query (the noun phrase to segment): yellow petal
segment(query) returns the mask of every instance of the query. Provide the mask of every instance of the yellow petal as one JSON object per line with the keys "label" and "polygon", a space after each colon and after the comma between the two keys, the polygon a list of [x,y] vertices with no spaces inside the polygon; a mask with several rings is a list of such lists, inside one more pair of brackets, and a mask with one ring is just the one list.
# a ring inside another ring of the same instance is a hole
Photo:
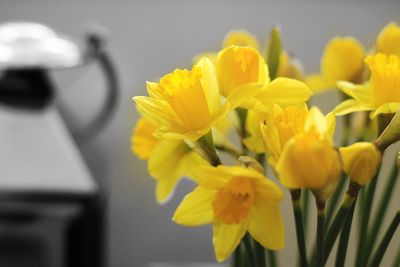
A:
{"label": "yellow petal", "polygon": [[211,61],[214,66],[216,66],[217,62],[217,53],[215,52],[204,52],[194,57],[193,62],[195,64],[196,64],[204,57]]}
{"label": "yellow petal", "polygon": [[337,84],[338,88],[347,95],[360,102],[367,103],[372,103],[372,91],[370,86],[369,83],[361,84],[354,84],[350,82],[344,81],[338,81]]}
{"label": "yellow petal", "polygon": [[173,221],[179,224],[187,226],[197,226],[206,224],[211,223],[213,218],[212,203],[215,193],[215,191],[208,190],[199,186],[193,191],[186,196],[178,207],[173,216]]}
{"label": "yellow petal", "polygon": [[307,133],[297,135],[286,144],[283,150],[280,158],[277,164],[276,169],[279,174],[281,183],[286,187],[291,189],[304,188],[308,188],[317,189],[322,188],[339,179],[340,171],[341,170],[339,157],[337,152],[330,142],[327,140],[322,140],[311,131]]}
{"label": "yellow petal", "polygon": [[147,97],[143,96],[137,96],[132,99],[136,102],[139,111],[145,118],[150,120],[153,124],[157,125],[161,124],[162,125],[171,126],[171,124],[179,124],[178,120],[174,113],[166,101],[156,98]]}
{"label": "yellow petal", "polygon": [[201,82],[207,101],[210,113],[215,114],[221,108],[220,99],[220,94],[218,84],[215,67],[209,59],[204,58],[199,61],[197,65],[202,69],[202,74]]}
{"label": "yellow petal", "polygon": [[239,86],[232,90],[227,98],[227,101],[230,105],[232,109],[237,107],[239,106],[244,108],[248,107],[246,105],[242,105],[247,101],[254,97],[263,89],[264,85],[260,83],[250,83]]}
{"label": "yellow petal", "polygon": [[147,80],[146,84],[146,88],[148,93],[150,97],[154,98],[158,98],[162,99],[162,93],[161,95],[158,89],[158,83],[152,82],[148,82]]}
{"label": "yellow petal", "polygon": [[382,29],[377,38],[376,43],[376,48],[377,52],[388,54],[395,54],[400,55],[400,28],[398,24],[394,22],[391,22]]}
{"label": "yellow petal", "polygon": [[355,112],[364,111],[370,111],[375,109],[374,105],[371,103],[360,103],[359,101],[352,99],[348,100],[346,100],[341,103],[337,106],[335,108],[333,111],[336,115],[343,115]]}
{"label": "yellow petal", "polygon": [[350,179],[360,185],[364,185],[368,183],[376,173],[381,162],[381,153],[374,144],[366,142],[358,142],[346,147],[340,147],[340,152],[343,164],[343,169],[345,173],[349,175]]}
{"label": "yellow petal", "polygon": [[177,183],[181,178],[189,173],[186,157],[192,155],[193,151],[182,141],[161,141],[153,151],[148,162],[148,170],[150,174],[157,182],[156,189],[156,198],[159,203],[165,203],[173,193]]}
{"label": "yellow petal", "polygon": [[314,93],[319,93],[330,89],[334,89],[335,88],[335,84],[331,82],[330,82],[325,78],[322,76],[318,74],[314,74],[306,77],[305,82],[310,88]]}
{"label": "yellow petal", "polygon": [[248,224],[248,220],[244,221],[244,222],[236,224],[225,224],[221,222],[214,222],[213,227],[213,241],[216,257],[219,263],[228,258],[239,244],[247,230]]}
{"label": "yellow petal", "polygon": [[259,44],[257,40],[253,35],[246,31],[242,31],[238,30],[240,31],[232,31],[227,34],[223,42],[223,48],[225,48],[233,45],[240,46],[249,46],[257,50],[259,50]]}
{"label": "yellow petal", "polygon": [[265,247],[272,250],[280,250],[284,248],[285,240],[284,226],[281,212],[279,206],[275,203],[269,203],[266,201],[264,201],[264,196],[260,196],[256,199],[251,215],[251,220],[249,226],[249,231],[252,237]]}
{"label": "yellow petal", "polygon": [[137,122],[133,134],[131,138],[131,148],[134,154],[135,154],[141,159],[145,160],[149,158],[152,152],[156,146],[159,142],[159,139],[154,136],[154,133],[156,129],[153,124],[152,124],[147,120],[141,117]]}
{"label": "yellow petal", "polygon": [[256,97],[265,104],[269,104],[273,103],[278,104],[282,106],[294,105],[305,102],[311,97],[312,93],[306,84],[300,81],[288,78],[278,77],[268,84],[266,86]]}
{"label": "yellow petal", "polygon": [[370,118],[373,119],[378,115],[381,114],[393,114],[397,112],[397,111],[400,107],[400,103],[387,103],[380,106],[374,111],[370,114]]}
{"label": "yellow petal", "polygon": [[324,53],[321,60],[321,75],[327,79],[329,83],[335,84],[334,83],[339,80],[356,81],[362,73],[364,65],[363,61],[365,56],[365,52],[362,46],[359,41],[351,37],[336,37],[329,41],[325,48]]}
{"label": "yellow petal", "polygon": [[263,59],[257,50],[250,47],[229,46],[218,53],[217,71],[220,89],[222,96],[228,97],[234,89],[240,86],[251,83],[259,83],[263,84],[269,81],[268,69]]}

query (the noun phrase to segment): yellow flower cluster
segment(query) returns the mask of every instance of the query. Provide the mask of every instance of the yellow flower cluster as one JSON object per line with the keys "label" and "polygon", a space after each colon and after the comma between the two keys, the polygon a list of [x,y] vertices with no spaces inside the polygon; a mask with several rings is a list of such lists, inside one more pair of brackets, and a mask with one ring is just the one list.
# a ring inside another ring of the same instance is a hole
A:
{"label": "yellow flower cluster", "polygon": [[[283,193],[275,181],[265,176],[262,165],[264,157],[280,184],[291,191],[309,189],[315,196],[317,203],[324,204],[336,189],[341,173],[345,173],[355,185],[362,186],[368,183],[380,168],[383,150],[377,142],[360,142],[338,148],[334,142],[336,116],[359,111],[371,111],[371,120],[381,114],[392,115],[400,108],[400,28],[392,22],[381,31],[369,55],[359,42],[351,37],[335,37],[327,44],[321,60],[321,73],[309,75],[304,80],[301,66],[291,54],[279,47],[275,59],[267,58],[274,51],[260,52],[260,45],[254,36],[244,31],[230,32],[225,39],[219,52],[207,52],[197,56],[191,69],[177,69],[165,75],[157,82],[147,82],[148,96],[137,96],[133,98],[141,117],[138,121],[132,136],[132,151],[140,158],[148,161],[149,174],[156,180],[156,199],[161,203],[167,201],[181,177],[190,178],[198,186],[185,197],[173,216],[174,222],[188,226],[213,224],[213,242],[217,260],[222,262],[229,257],[247,233],[261,245],[272,250],[278,250],[284,247],[284,227],[280,209]],[[315,106],[308,108],[307,102],[313,94],[335,86],[349,97],[342,102],[331,112],[325,115]],[[237,159],[237,165],[229,166],[222,163],[218,153],[225,153]],[[232,134],[229,129],[235,129],[240,140],[231,140]],[[266,62],[278,67],[276,73],[271,77],[271,67]],[[280,45],[280,39],[268,41]],[[238,156],[247,156],[247,161]]]}

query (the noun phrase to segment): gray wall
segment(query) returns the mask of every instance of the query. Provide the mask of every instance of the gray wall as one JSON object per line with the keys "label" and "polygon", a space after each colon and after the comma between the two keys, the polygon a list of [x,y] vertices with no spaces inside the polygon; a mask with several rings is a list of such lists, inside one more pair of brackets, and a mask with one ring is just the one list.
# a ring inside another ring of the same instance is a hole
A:
{"label": "gray wall", "polygon": [[[378,1],[250,1],[181,1],[177,0],[161,1],[99,1],[52,1],[48,0],[22,1],[2,0],[0,4],[0,21],[17,20],[31,20],[45,23],[69,35],[79,38],[87,25],[97,21],[109,29],[109,47],[119,70],[122,93],[117,114],[109,127],[101,135],[82,147],[83,152],[96,177],[105,185],[109,185],[110,197],[109,236],[109,250],[110,264],[115,267],[136,266],[145,266],[152,261],[214,261],[209,227],[190,229],[175,225],[170,219],[175,207],[191,185],[185,182],[170,203],[161,207],[156,205],[153,196],[154,184],[146,172],[146,164],[130,154],[130,132],[137,118],[137,114],[131,101],[132,96],[145,94],[144,81],[151,80],[178,67],[188,66],[192,57],[202,51],[217,49],[226,32],[236,28],[249,30],[264,41],[272,24],[281,24],[285,48],[293,52],[302,60],[307,71],[318,71],[319,60],[324,44],[334,35],[354,35],[366,45],[371,44],[374,37],[381,27],[393,19],[399,21],[400,2]],[[98,109],[102,102],[103,91],[102,82],[96,68],[54,72],[64,113],[70,126],[76,128],[83,126]],[[285,199],[285,219],[291,222],[287,224],[287,249],[279,255],[286,266],[290,266],[295,254],[295,240],[290,207]],[[320,98],[326,111],[334,105],[333,94]],[[399,206],[391,208],[392,214]]]}

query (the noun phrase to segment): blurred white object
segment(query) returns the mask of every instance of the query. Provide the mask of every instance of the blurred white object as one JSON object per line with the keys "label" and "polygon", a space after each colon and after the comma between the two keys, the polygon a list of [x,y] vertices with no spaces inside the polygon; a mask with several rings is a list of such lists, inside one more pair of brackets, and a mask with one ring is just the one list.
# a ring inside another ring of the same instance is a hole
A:
{"label": "blurred white object", "polygon": [[30,22],[9,22],[0,24],[0,69],[42,68],[43,69],[60,69],[74,67],[80,65],[83,60],[83,55],[78,45],[68,38],[57,33],[49,27],[42,24]]}

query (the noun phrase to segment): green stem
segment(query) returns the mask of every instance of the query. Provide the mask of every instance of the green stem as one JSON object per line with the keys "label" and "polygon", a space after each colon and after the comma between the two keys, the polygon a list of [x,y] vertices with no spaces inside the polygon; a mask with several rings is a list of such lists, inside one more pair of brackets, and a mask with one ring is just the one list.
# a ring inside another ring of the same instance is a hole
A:
{"label": "green stem", "polygon": [[250,260],[250,265],[253,267],[258,267],[255,264],[255,259],[256,259],[252,246],[251,242],[251,238],[249,234],[250,233],[246,233],[242,241],[243,241],[243,244],[247,252],[249,260]]}
{"label": "green stem", "polygon": [[365,201],[362,206],[361,215],[361,221],[360,226],[358,243],[356,261],[356,265],[354,266],[361,267],[366,267],[366,243],[367,239],[366,235],[368,228],[369,219],[372,207],[373,200],[377,182],[378,178],[378,174],[377,173],[371,181],[367,188],[366,187]]}
{"label": "green stem", "polygon": [[273,251],[267,249],[266,251],[267,253],[268,266],[271,267],[276,267],[277,265],[276,253]]}
{"label": "green stem", "polygon": [[368,261],[368,257],[371,253],[373,248],[373,244],[375,244],[375,241],[378,234],[384,218],[387,207],[389,203],[397,180],[398,172],[397,164],[394,162],[390,175],[379,203],[376,216],[375,215],[372,224],[372,228],[368,235],[368,242],[366,242],[366,261]]}
{"label": "green stem", "polygon": [[319,203],[321,204],[317,204],[318,209],[317,220],[317,225],[316,244],[317,244],[316,251],[316,267],[323,267],[324,265],[324,237],[325,217],[325,210],[324,203]]}
{"label": "green stem", "polygon": [[396,267],[400,266],[400,247],[399,250],[398,249],[397,254],[392,266],[392,267]]}
{"label": "green stem", "polygon": [[326,223],[328,225],[330,225],[332,218],[332,217],[338,206],[339,202],[339,197],[341,196],[344,189],[347,181],[346,174],[343,172],[342,171],[339,182],[334,193],[332,195],[328,202],[327,208]]}
{"label": "green stem", "polygon": [[383,238],[378,247],[377,251],[375,252],[370,265],[368,266],[371,267],[378,267],[380,264],[386,250],[400,222],[400,211],[395,214],[395,215]]}
{"label": "green stem", "polygon": [[352,205],[347,215],[343,227],[342,225],[341,235],[340,233],[339,243],[336,256],[335,267],[343,267],[345,263],[345,261],[347,249],[349,237],[352,224],[353,217],[357,199],[357,197],[355,201]]}
{"label": "green stem", "polygon": [[246,127],[247,113],[248,113],[247,109],[240,108],[236,108],[235,111],[237,115],[239,121],[239,125],[238,134],[240,138],[240,140],[242,151],[241,155],[247,155],[248,151],[246,146],[243,141],[243,139],[247,137]]}
{"label": "green stem", "polygon": [[265,248],[261,245],[255,240],[254,241],[254,246],[256,258],[256,266],[259,267],[266,267],[266,263]]}
{"label": "green stem", "polygon": [[308,219],[309,207],[309,198],[310,194],[309,190],[305,189],[303,189],[301,196],[301,206],[303,218],[303,221],[304,227],[303,227],[305,235],[307,234]]}
{"label": "green stem", "polygon": [[355,200],[357,195],[360,188],[359,186],[353,183],[350,183],[349,188],[346,194],[342,204],[337,213],[333,221],[330,225],[325,235],[324,243],[325,247],[324,264],[326,262],[329,256],[334,244],[341,229],[348,213]]}
{"label": "green stem", "polygon": [[210,132],[203,136],[198,139],[196,143],[200,149],[196,151],[207,160],[211,165],[216,166],[220,165],[221,161],[216,151],[213,139],[212,133],[210,130]]}
{"label": "green stem", "polygon": [[291,190],[291,194],[293,211],[295,219],[296,233],[297,237],[297,241],[299,252],[301,267],[308,267],[305,239],[303,220],[302,212],[301,207],[300,200],[301,194],[301,190],[297,189],[299,190]]}
{"label": "green stem", "polygon": [[234,252],[234,255],[232,263],[232,267],[241,267],[242,260],[242,256],[241,247],[239,243],[239,247],[238,245]]}
{"label": "green stem", "polygon": [[235,147],[226,145],[215,145],[216,149],[220,150],[221,151],[225,152],[229,154],[236,159],[240,156],[241,156],[241,152],[236,149]]}

